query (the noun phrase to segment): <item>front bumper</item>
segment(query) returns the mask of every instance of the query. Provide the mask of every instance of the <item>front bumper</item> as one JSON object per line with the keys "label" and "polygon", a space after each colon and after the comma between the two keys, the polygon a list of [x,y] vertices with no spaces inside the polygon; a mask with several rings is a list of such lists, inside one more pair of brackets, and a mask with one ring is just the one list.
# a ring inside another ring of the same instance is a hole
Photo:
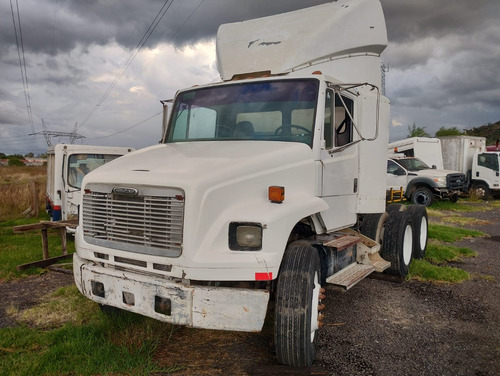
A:
{"label": "front bumper", "polygon": [[[87,262],[74,254],[73,263],[75,282],[81,293],[90,299],[98,303],[115,307],[174,324],[207,329],[242,331],[261,331],[266,316],[269,294],[268,290],[201,286],[197,286],[164,278],[139,274],[126,271],[103,267],[91,262]],[[169,305],[168,310],[161,310],[157,308],[163,304]]]}

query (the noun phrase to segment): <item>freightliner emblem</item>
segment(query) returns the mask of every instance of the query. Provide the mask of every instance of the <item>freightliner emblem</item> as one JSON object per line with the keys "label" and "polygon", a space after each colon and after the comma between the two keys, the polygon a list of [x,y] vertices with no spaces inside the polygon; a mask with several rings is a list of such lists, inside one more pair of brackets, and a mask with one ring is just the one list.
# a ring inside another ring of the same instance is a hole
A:
{"label": "freightliner emblem", "polygon": [[117,188],[113,188],[112,192],[116,194],[125,195],[135,196],[138,195],[139,191],[138,190],[134,188],[120,187],[115,187]]}

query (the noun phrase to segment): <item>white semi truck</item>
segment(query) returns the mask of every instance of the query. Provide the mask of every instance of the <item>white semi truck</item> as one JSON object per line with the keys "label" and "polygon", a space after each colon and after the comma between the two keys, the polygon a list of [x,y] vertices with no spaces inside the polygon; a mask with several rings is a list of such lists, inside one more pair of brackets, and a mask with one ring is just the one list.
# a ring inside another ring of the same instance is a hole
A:
{"label": "white semi truck", "polygon": [[442,146],[444,167],[463,172],[466,176],[468,190],[477,196],[487,198],[491,195],[498,197],[500,193],[500,152],[490,151],[486,151],[486,139],[483,137],[465,136],[446,136],[440,138]]}
{"label": "white semi truck", "polygon": [[283,364],[307,367],[314,359],[317,328],[321,325],[325,282],[346,290],[374,271],[406,276],[412,257],[422,257],[427,241],[427,218],[424,206],[411,205],[406,211],[393,210],[386,214],[385,200],[389,110],[389,101],[381,93],[381,53],[387,45],[386,27],[381,5],[377,0],[342,0],[302,10],[243,22],[221,25],[217,35],[217,59],[222,82],[180,90],[176,95],[161,144],[139,150],[85,176],[74,260],[74,279],[81,293],[104,307],[120,308],[174,324],[210,329],[260,331],[273,298],[274,330],[277,361]]}
{"label": "white semi truck", "polygon": [[89,172],[103,165],[108,162],[132,151],[132,148],[65,144],[58,144],[49,148],[47,152],[47,171],[46,194],[46,209],[48,213],[53,221],[77,219],[79,213],[78,209],[81,199],[81,185],[83,177]]}

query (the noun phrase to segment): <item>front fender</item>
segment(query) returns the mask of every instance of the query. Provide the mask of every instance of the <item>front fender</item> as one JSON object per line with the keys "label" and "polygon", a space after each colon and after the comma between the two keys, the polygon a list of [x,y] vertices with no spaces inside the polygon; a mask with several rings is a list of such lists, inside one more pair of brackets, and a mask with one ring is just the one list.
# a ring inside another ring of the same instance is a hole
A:
{"label": "front fender", "polygon": [[406,192],[407,196],[411,196],[411,195],[416,188],[416,187],[421,186],[426,186],[434,190],[434,188],[438,188],[438,187],[437,183],[433,180],[427,177],[416,177],[409,181],[409,182],[406,188]]}
{"label": "front fender", "polygon": [[[210,227],[203,235],[198,237],[197,244],[190,244],[190,249],[186,249],[184,253],[180,258],[179,263],[183,263],[185,257],[190,260],[185,265],[186,278],[196,279],[229,280],[254,280],[256,273],[266,273],[274,279],[277,275],[289,236],[296,223],[304,218],[328,209],[328,204],[321,198],[304,194],[298,194],[293,196],[288,196],[282,204],[277,204],[262,200],[244,200],[238,205],[233,205],[228,207],[212,220]],[[251,222],[261,224],[263,228],[262,249],[258,251],[237,251],[229,249],[229,226],[230,222]]]}

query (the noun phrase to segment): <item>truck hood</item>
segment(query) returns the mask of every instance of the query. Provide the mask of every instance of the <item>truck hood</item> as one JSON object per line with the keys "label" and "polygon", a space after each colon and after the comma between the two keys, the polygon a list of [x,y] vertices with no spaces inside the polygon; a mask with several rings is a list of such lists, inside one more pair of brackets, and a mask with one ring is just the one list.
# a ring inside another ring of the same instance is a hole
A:
{"label": "truck hood", "polygon": [[460,173],[457,171],[449,170],[429,169],[424,169],[426,170],[413,171],[409,171],[410,174],[414,174],[418,176],[423,176],[431,178],[438,177],[445,177],[450,174],[455,174]]}
{"label": "truck hood", "polygon": [[229,180],[239,179],[268,170],[296,164],[313,163],[313,153],[309,146],[301,143],[282,142],[236,141],[198,142],[164,144],[146,148],[120,158],[99,168],[86,176],[85,181],[100,182],[113,182],[125,184],[157,184],[181,187],[188,185],[192,186],[202,182],[215,184]]}

